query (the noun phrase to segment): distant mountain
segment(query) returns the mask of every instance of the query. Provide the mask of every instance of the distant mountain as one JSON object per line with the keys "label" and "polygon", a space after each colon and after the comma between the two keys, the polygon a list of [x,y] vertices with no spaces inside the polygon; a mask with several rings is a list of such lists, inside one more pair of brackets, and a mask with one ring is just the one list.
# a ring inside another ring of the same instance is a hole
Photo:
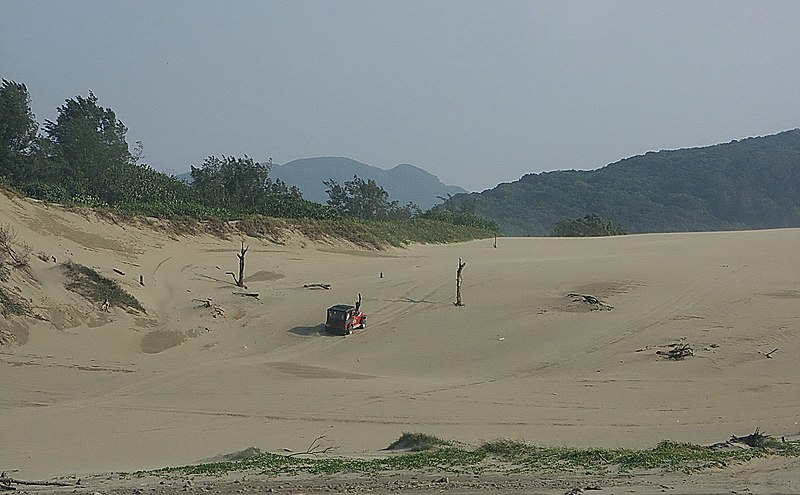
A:
{"label": "distant mountain", "polygon": [[270,174],[273,179],[280,179],[290,185],[295,185],[303,192],[303,197],[309,200],[324,203],[329,199],[323,181],[333,179],[341,184],[353,179],[354,174],[365,180],[372,179],[389,193],[389,199],[398,201],[402,206],[410,201],[415,203],[423,209],[427,209],[439,202],[437,196],[445,197],[466,192],[463,188],[444,184],[435,176],[413,165],[402,164],[388,170],[382,169],[347,158],[337,157],[320,157],[295,160],[282,165],[273,165]]}
{"label": "distant mountain", "polygon": [[653,152],[621,160],[594,171],[560,171],[526,175],[516,182],[504,183],[483,192],[455,196],[450,202],[454,205],[472,203],[477,213],[497,222],[506,235],[547,235],[558,221],[597,214],[631,232],[712,231],[791,227],[800,227],[800,128],[770,136],[751,138],[707,147]]}
{"label": "distant mountain", "polygon": [[[402,206],[412,201],[425,211],[441,201],[437,198],[465,193],[466,189],[456,186],[443,184],[437,177],[418,167],[408,164],[400,164],[389,170],[382,169],[347,158],[339,157],[320,157],[295,160],[282,165],[273,164],[268,175],[274,180],[279,179],[300,189],[305,199],[325,204],[328,199],[324,182],[332,178],[340,184],[353,179],[354,174],[365,180],[372,179],[389,193],[389,201],[397,200]],[[191,182],[191,173],[187,172],[175,176],[185,182]]]}

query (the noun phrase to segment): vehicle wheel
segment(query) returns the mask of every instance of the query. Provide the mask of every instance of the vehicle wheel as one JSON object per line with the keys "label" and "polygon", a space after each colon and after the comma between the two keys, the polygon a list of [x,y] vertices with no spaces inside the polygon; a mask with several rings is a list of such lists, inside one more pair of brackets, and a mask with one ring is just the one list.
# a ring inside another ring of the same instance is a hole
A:
{"label": "vehicle wheel", "polygon": [[366,316],[363,316],[361,321],[360,328],[362,329],[366,328],[366,323],[367,319]]}
{"label": "vehicle wheel", "polygon": [[346,325],[344,334],[347,335],[351,334],[351,327]]}

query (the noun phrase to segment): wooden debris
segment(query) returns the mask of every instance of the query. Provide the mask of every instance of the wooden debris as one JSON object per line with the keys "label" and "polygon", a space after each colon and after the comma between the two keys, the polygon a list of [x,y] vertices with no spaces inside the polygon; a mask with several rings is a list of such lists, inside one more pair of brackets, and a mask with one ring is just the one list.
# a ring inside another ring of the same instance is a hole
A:
{"label": "wooden debris", "polygon": [[320,442],[321,440],[325,439],[325,435],[321,435],[313,440],[305,452],[293,452],[287,455],[287,457],[292,457],[300,455],[309,455],[314,456],[325,455],[339,448],[338,446],[321,447]]}
{"label": "wooden debris", "polygon": [[331,288],[331,284],[325,283],[315,283],[311,284],[304,284],[303,287],[304,288],[315,290],[317,289],[330,290]]}
{"label": "wooden debris", "polygon": [[686,357],[694,355],[692,347],[689,344],[681,343],[670,344],[670,349],[665,351],[663,350],[656,351],[656,354],[661,355],[669,359],[680,360]]}
{"label": "wooden debris", "polygon": [[573,302],[583,302],[594,307],[593,309],[597,310],[602,309],[613,309],[613,306],[610,305],[601,301],[595,296],[586,294],[571,293],[566,296],[573,298]]}
{"label": "wooden debris", "polygon": [[464,306],[461,296],[462,278],[462,271],[466,264],[461,258],[459,258],[456,278],[456,300],[453,304],[458,307]]}
{"label": "wooden debris", "polygon": [[11,485],[18,484],[16,485],[43,486],[76,486],[80,485],[80,480],[73,482],[52,481],[32,480],[25,480],[8,477],[4,471],[0,477],[0,489],[7,490],[17,490]]}
{"label": "wooden debris", "polygon": [[259,298],[259,293],[251,292],[242,292],[232,291],[232,294],[241,296],[246,297],[253,297],[253,298],[258,300]]}
{"label": "wooden debris", "polygon": [[203,307],[208,308],[212,307],[212,300],[211,298],[203,299],[198,299],[196,298],[191,300],[194,302],[198,302],[202,303],[197,307]]}
{"label": "wooden debris", "polygon": [[771,351],[767,353],[764,353],[764,356],[771,359],[772,358],[772,354],[776,352],[779,349],[777,348],[776,348]]}
{"label": "wooden debris", "polygon": [[769,447],[778,442],[768,435],[762,433],[758,427],[756,430],[751,434],[743,437],[739,437],[732,435],[729,441],[731,443],[737,443],[746,445],[755,448],[762,448]]}
{"label": "wooden debris", "polygon": [[112,270],[120,275],[125,276],[125,272],[116,268],[112,268],[114,269]]}
{"label": "wooden debris", "polygon": [[220,305],[214,304],[211,298],[205,299],[193,299],[191,300],[202,303],[196,307],[199,308],[210,308],[212,317],[215,318],[224,316],[224,310]]}

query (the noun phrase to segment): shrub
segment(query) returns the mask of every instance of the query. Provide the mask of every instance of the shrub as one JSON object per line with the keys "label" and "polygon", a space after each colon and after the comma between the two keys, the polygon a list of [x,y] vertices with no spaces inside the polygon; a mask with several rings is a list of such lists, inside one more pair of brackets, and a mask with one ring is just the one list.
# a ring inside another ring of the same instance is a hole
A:
{"label": "shrub", "polygon": [[110,306],[133,308],[146,313],[139,301],[133,296],[125,291],[115,282],[101,275],[91,268],[72,262],[66,262],[62,265],[69,279],[66,288],[83,296],[91,301],[103,303],[107,301]]}
{"label": "shrub", "polygon": [[387,447],[387,450],[401,450],[424,451],[446,446],[451,446],[452,443],[431,435],[422,433],[414,433],[404,432],[401,436]]}
{"label": "shrub", "polygon": [[603,219],[594,213],[581,218],[575,219],[566,219],[559,222],[553,227],[553,237],[593,237],[604,236],[625,235],[626,233],[621,227]]}

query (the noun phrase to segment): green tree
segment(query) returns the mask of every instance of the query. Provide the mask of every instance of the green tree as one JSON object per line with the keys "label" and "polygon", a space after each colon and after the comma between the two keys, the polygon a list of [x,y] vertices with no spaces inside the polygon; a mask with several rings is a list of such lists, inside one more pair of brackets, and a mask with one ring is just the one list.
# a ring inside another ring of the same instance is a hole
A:
{"label": "green tree", "polygon": [[329,188],[325,191],[329,196],[328,205],[338,211],[342,216],[369,219],[391,219],[408,218],[420,213],[417,205],[410,203],[401,207],[397,201],[389,201],[389,193],[372,179],[364,180],[354,174],[353,180],[347,181],[342,185],[332,179],[322,182]]}
{"label": "green tree", "polygon": [[50,159],[58,176],[53,178],[66,185],[72,194],[86,194],[102,197],[107,189],[107,181],[119,167],[132,164],[134,160],[129,150],[126,138],[127,129],[123,123],[117,119],[113,110],[99,106],[97,97],[90,91],[88,97],[77,96],[58,108],[58,115],[55,121],[46,121],[44,127],[48,138]]}
{"label": "green tree", "polygon": [[203,201],[211,206],[226,208],[233,211],[248,212],[254,211],[257,205],[263,202],[270,186],[269,175],[269,165],[256,162],[251,158],[246,156],[240,158],[223,156],[219,158],[212,156],[207,157],[201,167],[191,167],[192,187]]}
{"label": "green tree", "polygon": [[576,219],[566,219],[559,222],[553,227],[553,237],[597,237],[602,236],[625,235],[626,233],[621,227],[605,220],[596,214],[592,214]]}
{"label": "green tree", "polygon": [[3,79],[0,88],[0,176],[5,176],[11,183],[16,183],[26,178],[26,172],[30,164],[30,158],[37,146],[37,138],[38,126],[30,107],[30,98],[27,88],[24,84]]}

